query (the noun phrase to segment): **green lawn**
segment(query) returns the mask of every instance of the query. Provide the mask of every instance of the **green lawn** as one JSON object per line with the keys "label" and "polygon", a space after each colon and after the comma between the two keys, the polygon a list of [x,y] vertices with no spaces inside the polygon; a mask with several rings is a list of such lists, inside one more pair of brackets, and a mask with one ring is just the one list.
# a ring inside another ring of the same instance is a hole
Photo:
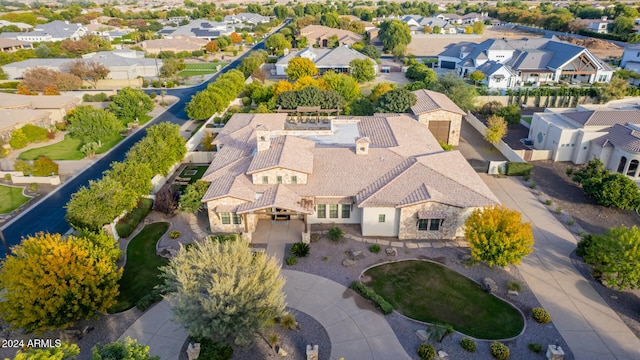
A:
{"label": "green lawn", "polygon": [[27,202],[30,198],[25,196],[22,194],[23,188],[19,187],[15,187],[0,185],[0,214],[6,214],[11,212],[23,204]]}
{"label": "green lawn", "polygon": [[[197,166],[189,165],[191,166],[186,166],[180,174],[179,177],[185,178],[189,178],[192,179],[188,182],[190,183],[194,183],[198,180],[201,179],[208,167],[209,166]],[[191,170],[195,170],[197,171],[195,175],[185,175],[186,171],[187,172]]]}
{"label": "green lawn", "polygon": [[179,73],[178,72],[178,76],[196,76],[215,73],[217,72],[216,69],[219,64],[222,68],[228,64],[225,62],[219,62],[217,63],[204,63],[186,64],[186,68]]}
{"label": "green lawn", "polygon": [[127,248],[127,253],[126,262],[123,275],[119,282],[120,288],[120,292],[117,303],[111,310],[111,312],[118,312],[126,310],[135,306],[136,302],[149,293],[161,281],[158,276],[160,273],[159,267],[166,265],[169,261],[161,256],[156,255],[156,244],[160,237],[169,229],[169,223],[162,222],[148,225],[132,239]]}
{"label": "green lawn", "polygon": [[476,338],[489,340],[510,338],[519,335],[524,326],[524,320],[520,312],[504,301],[482,290],[479,284],[443,266],[425,261],[411,260],[377,266],[365,272],[372,280],[368,285],[393,305],[396,310],[410,318],[431,323],[436,322],[451,324],[455,330]]}
{"label": "green lawn", "polygon": [[[54,160],[80,160],[85,158],[85,154],[80,151],[83,144],[82,140],[74,138],[67,134],[63,141],[49,145],[25,151],[19,155],[19,159],[24,160],[34,160],[40,156],[46,156]],[[103,145],[95,153],[100,154],[104,153],[113,147],[123,139],[124,137],[117,135],[116,136],[103,142]]]}
{"label": "green lawn", "polygon": [[530,124],[531,124],[532,120],[532,116],[522,116],[521,119],[526,122]]}

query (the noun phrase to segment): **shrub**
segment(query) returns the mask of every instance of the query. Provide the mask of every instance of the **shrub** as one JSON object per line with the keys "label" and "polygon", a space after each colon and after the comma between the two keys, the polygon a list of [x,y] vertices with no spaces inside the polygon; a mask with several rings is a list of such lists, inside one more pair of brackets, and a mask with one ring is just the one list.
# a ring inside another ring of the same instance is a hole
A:
{"label": "shrub", "polygon": [[310,241],[313,242],[317,242],[320,238],[320,234],[314,233],[313,232],[310,236]]}
{"label": "shrub", "polygon": [[289,266],[293,266],[296,265],[298,260],[297,257],[293,256],[288,256],[286,260],[286,264]]}
{"label": "shrub", "polygon": [[511,176],[525,176],[525,175],[530,173],[533,167],[533,165],[529,163],[523,162],[507,162],[506,167],[506,175]]}
{"label": "shrub", "polygon": [[549,206],[552,205],[552,200],[548,199],[546,200],[545,201],[545,205]]}
{"label": "shrub", "polygon": [[5,173],[4,178],[6,181],[11,181],[11,178],[12,180],[11,174],[6,174]]}
{"label": "shrub", "polygon": [[198,57],[203,56],[204,52],[201,50],[195,50],[191,52],[191,55],[195,57]]}
{"label": "shrub", "polygon": [[538,186],[537,185],[535,182],[531,182],[529,185],[529,188],[534,189]]}
{"label": "shrub", "polygon": [[201,349],[199,357],[200,359],[215,360],[228,360],[232,358],[233,352],[233,348],[229,345],[223,342],[215,342],[209,338],[203,338],[192,341],[201,343]]}
{"label": "shrub", "polygon": [[380,245],[376,244],[374,244],[368,247],[369,251],[376,254],[380,252],[381,250],[381,249]]}
{"label": "shrub", "polygon": [[33,162],[32,172],[34,176],[49,176],[53,174],[58,174],[58,168],[59,168],[58,164],[49,158],[44,156],[40,156]]}
{"label": "shrub", "polygon": [[33,193],[37,192],[39,188],[39,184],[37,183],[30,183],[29,186],[29,191],[33,192]]}
{"label": "shrub", "polygon": [[244,106],[248,106],[252,104],[252,99],[249,97],[243,97],[242,100],[242,102]]}
{"label": "shrub", "polygon": [[274,333],[269,335],[267,340],[270,346],[273,348],[277,345],[279,344],[279,336],[276,334]]}
{"label": "shrub", "polygon": [[562,212],[563,208],[560,206],[558,206],[555,211],[555,213],[559,215],[563,213]]}
{"label": "shrub", "polygon": [[443,150],[447,151],[451,151],[453,150],[453,146],[443,142],[439,140],[438,139],[439,144],[442,148]]}
{"label": "shrub", "polygon": [[508,359],[510,355],[510,351],[508,347],[504,344],[496,341],[497,342],[492,342],[490,345],[490,350],[493,357],[499,360],[504,360]]}
{"label": "shrub", "polygon": [[154,91],[155,92],[150,92],[149,96],[152,100],[156,98],[157,97],[157,93]]}
{"label": "shrub", "polygon": [[296,242],[298,243],[293,244],[290,250],[291,254],[296,257],[305,257],[309,255],[310,251],[310,247],[308,244],[300,242]]}
{"label": "shrub", "polygon": [[126,237],[130,236],[137,227],[142,220],[148,215],[151,210],[153,204],[153,200],[145,198],[139,202],[137,207],[123,218],[116,224],[116,231],[120,237]]}
{"label": "shrub", "polygon": [[29,142],[36,142],[47,141],[47,136],[48,130],[44,128],[38,126],[27,124],[22,127],[21,129],[24,134]]}
{"label": "shrub", "polygon": [[16,129],[11,133],[11,137],[9,141],[9,145],[14,149],[21,149],[27,146],[28,144],[28,140],[27,138],[21,129]]}
{"label": "shrub", "polygon": [[520,292],[522,288],[522,286],[519,282],[515,281],[509,281],[507,284],[507,289],[510,291],[516,291]]}
{"label": "shrub", "polygon": [[551,317],[545,309],[538,307],[536,307],[532,309],[532,315],[535,320],[539,323],[544,324],[548,323],[551,321]]}
{"label": "shrub", "polygon": [[594,240],[593,235],[588,234],[584,234],[581,236],[581,240],[577,243],[576,255],[581,256],[579,257],[584,257],[586,253],[586,249],[592,244],[593,240]]}
{"label": "shrub", "polygon": [[470,338],[462,338],[460,341],[460,346],[465,350],[468,352],[475,352],[477,348],[477,346],[474,340]]}
{"label": "shrub", "polygon": [[31,164],[27,161],[23,160],[16,160],[14,163],[14,170],[17,171],[22,172],[24,176],[28,176],[32,174],[32,168]]}
{"label": "shrub", "polygon": [[373,289],[368,287],[357,281],[351,282],[350,288],[362,296],[366,299],[370,300],[383,314],[387,315],[393,312],[393,306],[381,296],[374,291]]}
{"label": "shrub", "polygon": [[417,351],[418,355],[419,356],[421,360],[431,360],[435,358],[436,354],[436,352],[434,346],[430,344],[422,344],[418,347]]}
{"label": "shrub", "polygon": [[574,219],[570,219],[567,221],[567,225],[569,226],[573,226],[575,224],[575,220]]}
{"label": "shrub", "polygon": [[181,232],[178,230],[174,230],[169,233],[169,237],[172,239],[176,239],[180,237],[181,236]]}
{"label": "shrub", "polygon": [[539,343],[530,343],[529,345],[528,343],[528,348],[533,352],[538,354],[542,353],[543,348],[541,344]]}
{"label": "shrub", "polygon": [[329,239],[336,242],[342,239],[344,235],[344,233],[342,229],[336,226],[333,226],[328,230],[327,235]]}
{"label": "shrub", "polygon": [[162,300],[162,293],[157,289],[153,289],[153,290],[141,298],[136,302],[136,307],[141,310],[145,311],[154,304]]}
{"label": "shrub", "polygon": [[94,95],[88,94],[84,94],[83,97],[83,101],[86,102],[104,102],[108,100],[108,95],[105,93],[99,93]]}
{"label": "shrub", "polygon": [[66,131],[67,129],[67,123],[65,122],[56,122],[55,124],[55,128],[60,131]]}
{"label": "shrub", "polygon": [[46,135],[49,140],[50,138],[50,140],[55,138],[55,132],[51,131],[47,132],[47,135]]}
{"label": "shrub", "polygon": [[282,316],[281,316],[279,320],[279,324],[285,329],[291,330],[299,328],[298,327],[298,323],[294,315],[290,313],[287,313]]}

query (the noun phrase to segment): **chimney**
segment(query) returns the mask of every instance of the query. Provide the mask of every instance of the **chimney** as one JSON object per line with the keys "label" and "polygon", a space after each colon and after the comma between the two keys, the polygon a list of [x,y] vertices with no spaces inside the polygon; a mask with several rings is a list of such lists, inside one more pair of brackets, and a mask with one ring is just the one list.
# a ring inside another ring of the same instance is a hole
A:
{"label": "chimney", "polygon": [[256,129],[257,149],[258,151],[262,151],[267,150],[270,148],[270,132],[268,128],[262,125],[259,125]]}
{"label": "chimney", "polygon": [[356,139],[355,144],[356,142],[356,154],[359,155],[368,155],[370,140],[368,137],[361,137]]}
{"label": "chimney", "polygon": [[602,16],[601,19],[603,21],[607,21],[608,17],[606,16]]}

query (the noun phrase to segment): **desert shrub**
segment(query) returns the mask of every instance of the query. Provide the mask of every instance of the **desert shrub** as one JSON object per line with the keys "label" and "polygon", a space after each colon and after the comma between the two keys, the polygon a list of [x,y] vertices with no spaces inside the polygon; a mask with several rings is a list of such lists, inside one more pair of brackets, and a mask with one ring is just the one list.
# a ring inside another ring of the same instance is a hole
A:
{"label": "desert shrub", "polygon": [[382,250],[381,249],[380,245],[376,244],[372,244],[374,245],[369,246],[369,248],[368,248],[370,252],[378,254],[376,253],[378,253]]}
{"label": "desert shrub", "polygon": [[300,242],[296,242],[298,243],[293,244],[290,250],[291,254],[296,257],[305,257],[309,255],[310,251],[310,247],[308,244]]}
{"label": "desert shrub", "polygon": [[542,353],[543,348],[541,344],[539,343],[530,343],[529,345],[528,343],[528,348],[533,352],[538,354]]}
{"label": "desert shrub", "polygon": [[223,342],[215,342],[209,338],[204,338],[192,341],[201,344],[201,349],[199,357],[200,359],[215,360],[228,360],[232,358],[233,352],[233,348],[229,345]]}
{"label": "desert shrub", "polygon": [[549,205],[548,206],[552,205],[552,200],[548,199],[546,200],[545,201],[545,205]]}
{"label": "desert shrub", "polygon": [[157,99],[157,93],[155,92],[150,92],[149,96],[153,101],[156,97]]}
{"label": "desert shrub", "polygon": [[287,313],[280,317],[279,322],[280,326],[281,326],[285,329],[291,330],[299,328],[298,327],[298,323],[294,315],[290,313]]}
{"label": "desert shrub", "polygon": [[477,348],[477,346],[474,340],[470,338],[462,338],[460,341],[460,346],[465,350],[468,352],[475,352]]}
{"label": "desert shrub", "polygon": [[535,320],[539,323],[544,324],[548,323],[551,321],[551,317],[545,309],[538,307],[536,307],[532,309],[532,315]]}
{"label": "desert shrub", "polygon": [[11,137],[9,141],[9,145],[14,149],[21,149],[27,146],[29,142],[26,136],[22,130],[20,129],[16,129],[11,133]]}
{"label": "desert shrub", "polygon": [[83,101],[86,102],[103,102],[107,101],[109,97],[106,93],[99,93],[94,95],[88,94],[84,94],[83,97]]}
{"label": "desert shrub", "polygon": [[30,183],[28,187],[29,187],[29,191],[33,192],[33,193],[37,192],[39,188],[39,184],[37,183]]}
{"label": "desert shrub", "polygon": [[499,360],[506,360],[508,359],[510,355],[510,351],[508,347],[504,344],[496,341],[497,342],[492,342],[490,345],[490,350],[493,357]]}
{"label": "desert shrub", "polygon": [[507,284],[507,289],[510,291],[516,291],[520,292],[522,288],[522,285],[517,281],[509,281]]}
{"label": "desert shrub", "polygon": [[393,312],[393,306],[381,296],[375,292],[372,288],[368,287],[357,281],[351,282],[350,288],[362,296],[366,299],[370,300],[383,314],[387,315]]}
{"label": "desert shrub", "polygon": [[506,175],[511,176],[525,176],[525,175],[530,173],[534,166],[529,163],[523,162],[507,162],[506,167]]}
{"label": "desert shrub", "polygon": [[181,236],[181,232],[178,230],[174,230],[169,233],[169,237],[172,239],[176,239],[180,237]]}
{"label": "desert shrub", "polygon": [[500,110],[504,107],[500,102],[496,101],[493,101],[486,103],[481,107],[479,112],[483,115],[495,115]]}
{"label": "desert shrub", "polygon": [[327,233],[327,237],[331,240],[336,242],[342,239],[344,235],[344,231],[340,228],[336,226],[334,226],[329,229]]}
{"label": "desert shrub", "polygon": [[430,360],[434,359],[436,355],[436,351],[433,345],[429,344],[422,344],[418,347],[417,351],[418,355],[419,356],[421,360]]}
{"label": "desert shrub", "polygon": [[286,264],[289,266],[293,266],[296,265],[298,260],[297,257],[293,256],[288,256],[286,260]]}
{"label": "desert shrub", "polygon": [[314,233],[313,232],[310,236],[310,241],[313,242],[317,242],[320,238],[320,234]]}

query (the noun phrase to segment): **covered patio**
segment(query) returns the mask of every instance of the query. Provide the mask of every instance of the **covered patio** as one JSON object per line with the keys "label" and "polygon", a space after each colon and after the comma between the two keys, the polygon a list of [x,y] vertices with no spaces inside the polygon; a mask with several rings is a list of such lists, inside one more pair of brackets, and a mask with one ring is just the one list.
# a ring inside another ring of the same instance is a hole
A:
{"label": "covered patio", "polygon": [[283,261],[286,257],[285,250],[287,243],[293,243],[302,241],[302,234],[305,230],[305,224],[303,220],[296,219],[287,221],[274,221],[266,219],[260,219],[257,224],[256,229],[252,236],[252,244],[261,247],[266,246],[266,253]]}

